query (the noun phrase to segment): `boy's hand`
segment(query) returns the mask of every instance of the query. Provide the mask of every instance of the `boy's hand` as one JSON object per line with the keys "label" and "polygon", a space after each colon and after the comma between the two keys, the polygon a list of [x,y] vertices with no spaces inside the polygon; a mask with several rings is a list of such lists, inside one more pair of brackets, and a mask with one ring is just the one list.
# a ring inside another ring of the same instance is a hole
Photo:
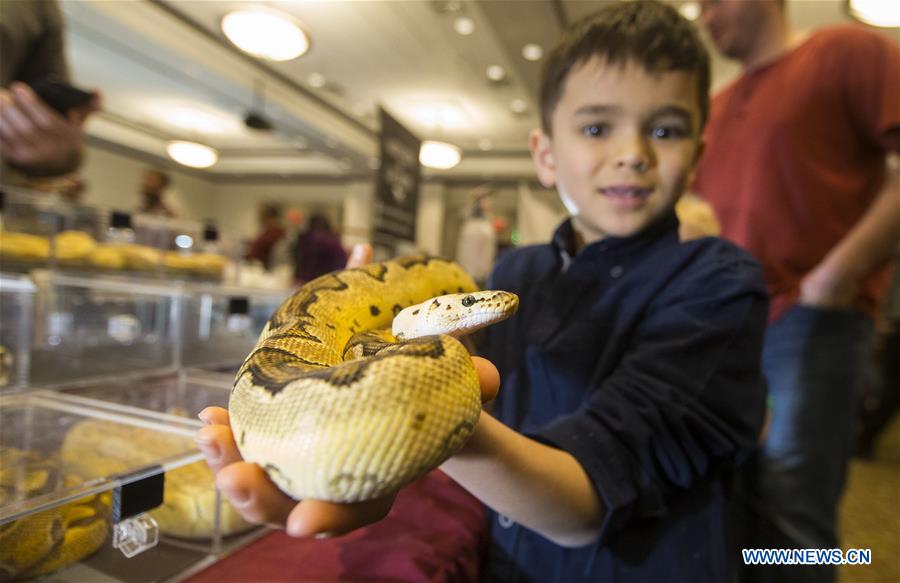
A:
{"label": "boy's hand", "polygon": [[368,265],[371,261],[373,250],[370,244],[366,243],[358,243],[353,246],[345,267],[349,269],[361,267]]}
{"label": "boy's hand", "polygon": [[83,137],[83,125],[88,115],[100,108],[100,96],[96,92],[93,100],[88,105],[70,110],[65,116],[52,109],[38,97],[30,87],[23,83],[15,82],[7,89],[0,89],[0,157],[29,171],[33,171],[37,174],[57,173],[62,174],[74,169],[79,159]]}
{"label": "boy's hand", "polygon": [[[231,431],[227,410],[217,407],[208,407],[198,415],[207,426],[198,431],[195,438],[210,467],[216,474],[216,485],[241,515],[250,522],[285,528],[290,536],[339,535],[378,521],[387,516],[397,493],[378,499],[357,503],[343,504],[314,500],[296,501],[280,491],[259,466],[242,460]],[[479,357],[472,357],[481,384],[482,400],[486,402],[495,397],[499,387],[499,374],[493,364]]]}

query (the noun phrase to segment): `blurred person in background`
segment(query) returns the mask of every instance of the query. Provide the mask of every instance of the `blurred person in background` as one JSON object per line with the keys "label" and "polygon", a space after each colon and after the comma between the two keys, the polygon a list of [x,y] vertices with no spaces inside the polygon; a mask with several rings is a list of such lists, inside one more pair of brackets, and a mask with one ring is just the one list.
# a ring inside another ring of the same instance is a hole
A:
{"label": "blurred person in background", "polygon": [[299,234],[296,245],[294,278],[296,284],[301,285],[319,276],[344,267],[348,261],[348,256],[342,245],[340,237],[332,228],[329,220],[324,214],[317,212],[310,215],[307,229]]}
{"label": "blurred person in background", "polygon": [[169,218],[173,218],[177,215],[174,211],[164,200],[166,188],[171,184],[171,177],[166,173],[157,169],[149,168],[144,171],[141,186],[141,195],[142,199],[138,212],[144,214],[159,216]]}
{"label": "blurred person in background", "polygon": [[28,85],[51,76],[66,81],[69,77],[63,38],[63,19],[58,4],[53,0],[32,0],[28,1],[0,0],[0,157],[2,163],[0,180],[9,183],[24,184],[27,178],[64,175],[78,168],[82,159],[83,125],[88,116],[100,108],[100,95],[95,91],[93,100],[85,106],[73,108],[62,114],[48,106]]}
{"label": "blurred person in background", "polygon": [[457,243],[456,260],[472,277],[479,286],[483,288],[493,267],[497,251],[497,236],[489,216],[490,200],[485,192],[477,195],[461,227]]}
{"label": "blurred person in background", "polygon": [[[900,200],[896,172],[886,172],[886,157],[900,149],[900,52],[896,42],[859,26],[837,26],[803,36],[793,29],[786,18],[784,0],[701,0],[702,21],[718,51],[742,64],[742,74],[714,97],[705,135],[706,148],[697,170],[694,190],[713,206],[725,237],[751,251],[763,266],[772,300],[762,362],[770,390],[771,427],[761,449],[736,482],[737,544],[738,548],[838,549],[836,513],[853,444],[853,423],[862,369],[870,354],[874,316],[886,290],[886,262],[900,238]],[[743,566],[742,581],[834,581],[834,566]]]}
{"label": "blurred person in background", "polygon": [[259,216],[261,231],[251,243],[245,255],[245,259],[254,259],[260,262],[267,271],[273,267],[272,261],[273,251],[277,244],[285,238],[286,232],[281,219],[281,210],[277,205],[265,204],[260,207]]}

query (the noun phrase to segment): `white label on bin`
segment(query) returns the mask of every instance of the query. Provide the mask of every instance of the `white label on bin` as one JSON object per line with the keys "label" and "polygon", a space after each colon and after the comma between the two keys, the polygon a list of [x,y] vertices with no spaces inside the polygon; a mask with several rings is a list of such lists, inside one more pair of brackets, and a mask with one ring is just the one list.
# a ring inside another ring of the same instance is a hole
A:
{"label": "white label on bin", "polygon": [[249,316],[245,314],[233,314],[228,317],[227,326],[228,331],[235,334],[241,334],[249,330],[252,322]]}
{"label": "white label on bin", "polygon": [[129,314],[123,314],[111,317],[108,321],[108,335],[112,338],[123,343],[130,343],[134,341],[140,332],[140,323],[137,318]]}
{"label": "white label on bin", "polygon": [[51,312],[48,321],[48,336],[53,337],[58,337],[69,334],[71,332],[73,325],[73,314],[70,312]]}

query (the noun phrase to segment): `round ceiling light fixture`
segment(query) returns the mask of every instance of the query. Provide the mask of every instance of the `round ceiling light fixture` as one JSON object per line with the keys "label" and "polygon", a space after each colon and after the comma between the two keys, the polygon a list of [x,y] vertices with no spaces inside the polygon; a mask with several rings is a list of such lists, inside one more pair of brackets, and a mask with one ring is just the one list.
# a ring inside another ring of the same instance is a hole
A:
{"label": "round ceiling light fixture", "polygon": [[489,80],[496,82],[502,81],[506,77],[506,73],[505,69],[501,66],[497,65],[490,65],[486,70],[486,75]]}
{"label": "round ceiling light fixture", "polygon": [[454,167],[460,163],[462,156],[461,148],[448,143],[437,141],[424,141],[421,146],[419,156],[419,160],[422,165],[428,168],[446,170]]}
{"label": "round ceiling light fixture", "polygon": [[475,26],[474,21],[467,17],[458,17],[454,22],[454,28],[457,33],[461,35],[466,36],[470,35],[474,32]]}
{"label": "round ceiling light fixture", "polygon": [[537,61],[542,58],[544,53],[543,48],[539,45],[534,43],[530,43],[523,46],[522,50],[522,54],[525,59],[529,61]]}
{"label": "round ceiling light fixture", "polygon": [[183,141],[173,141],[168,143],[167,148],[167,152],[170,157],[177,162],[182,165],[194,168],[206,168],[215,164],[218,159],[218,152],[214,149],[208,146],[198,143]]}
{"label": "round ceiling light fixture", "polygon": [[852,18],[875,27],[888,28],[900,27],[900,7],[895,0],[849,0],[846,5],[848,12]]}
{"label": "round ceiling light fixture", "polygon": [[288,15],[276,10],[255,8],[232,11],[225,15],[221,22],[221,28],[228,39],[243,51],[257,57],[273,61],[287,61],[298,57],[307,52],[310,46],[309,37],[298,22]]}

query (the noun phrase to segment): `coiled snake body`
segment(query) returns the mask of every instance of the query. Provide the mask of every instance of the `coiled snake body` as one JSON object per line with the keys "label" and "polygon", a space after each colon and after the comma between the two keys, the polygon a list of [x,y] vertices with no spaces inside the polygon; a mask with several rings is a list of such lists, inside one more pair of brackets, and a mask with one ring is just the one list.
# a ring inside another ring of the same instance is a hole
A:
{"label": "coiled snake body", "polygon": [[[281,489],[293,497],[348,502],[370,499],[389,493],[434,468],[458,450],[470,436],[481,409],[479,382],[467,349],[450,335],[410,336],[433,332],[429,322],[464,315],[476,319],[476,328],[509,316],[517,308],[517,296],[503,292],[477,292],[473,281],[457,264],[431,257],[408,257],[322,276],[300,288],[274,313],[237,375],[229,404],[232,431],[244,460],[258,463]],[[402,331],[395,328],[399,340],[385,330],[404,308],[409,308],[398,321],[415,320]]]}

